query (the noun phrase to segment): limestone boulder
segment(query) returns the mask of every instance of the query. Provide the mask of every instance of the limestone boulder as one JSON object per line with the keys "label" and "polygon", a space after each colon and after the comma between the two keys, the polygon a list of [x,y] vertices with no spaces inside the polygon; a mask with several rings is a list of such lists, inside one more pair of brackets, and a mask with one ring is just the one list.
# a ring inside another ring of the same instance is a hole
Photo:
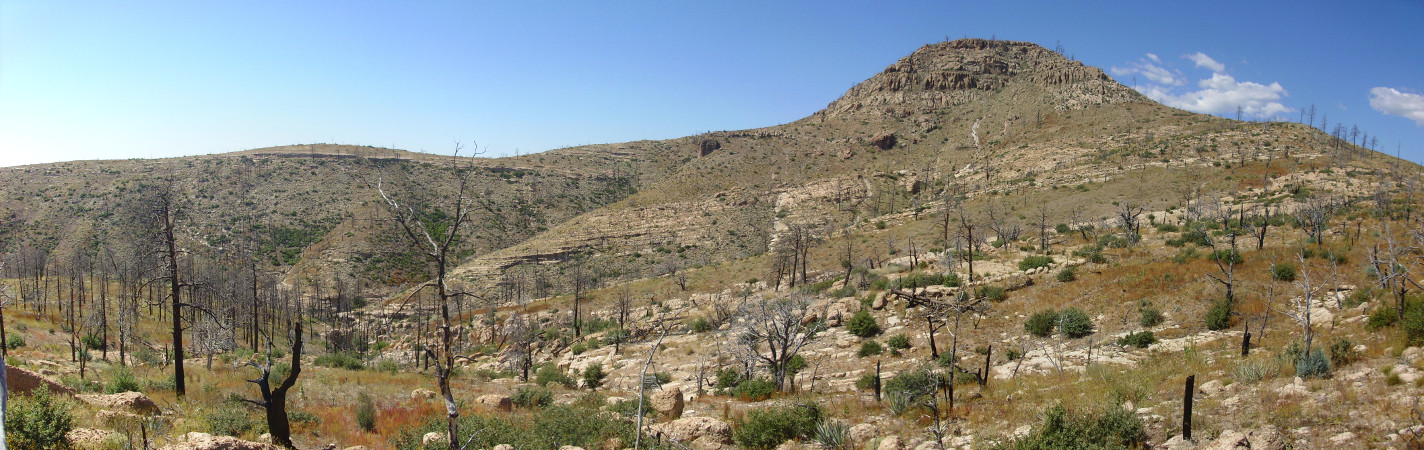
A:
{"label": "limestone boulder", "polygon": [[419,388],[411,391],[411,399],[415,401],[422,401],[434,399],[438,396],[438,393],[427,389]]}
{"label": "limestone boulder", "polygon": [[676,387],[672,387],[657,391],[649,396],[649,401],[653,409],[657,412],[658,416],[661,420],[668,421],[675,420],[681,417],[685,406],[685,402],[683,394],[680,388]]}
{"label": "limestone boulder", "polygon": [[709,439],[709,442],[731,443],[732,433],[731,427],[727,423],[717,419],[708,417],[685,417],[673,421],[656,424],[650,427],[653,433],[660,434],[665,439],[676,441],[684,444],[703,439]]}
{"label": "limestone boulder", "polygon": [[512,411],[512,401],[510,397],[506,395],[492,394],[477,397],[477,402],[482,405],[491,409],[507,412]]}
{"label": "limestone boulder", "polygon": [[164,450],[278,450],[281,448],[270,444],[242,440],[229,436],[214,436],[208,433],[196,432],[185,433],[183,442],[176,443],[161,448]]}
{"label": "limestone boulder", "polygon": [[6,365],[7,389],[11,394],[27,394],[36,389],[43,387],[48,389],[51,393],[67,395],[75,395],[75,390],[47,378],[36,372],[14,366]]}
{"label": "limestone boulder", "polygon": [[159,408],[154,401],[142,393],[136,392],[126,392],[108,395],[81,394],[76,397],[82,401],[101,409],[120,411],[149,416],[160,414]]}

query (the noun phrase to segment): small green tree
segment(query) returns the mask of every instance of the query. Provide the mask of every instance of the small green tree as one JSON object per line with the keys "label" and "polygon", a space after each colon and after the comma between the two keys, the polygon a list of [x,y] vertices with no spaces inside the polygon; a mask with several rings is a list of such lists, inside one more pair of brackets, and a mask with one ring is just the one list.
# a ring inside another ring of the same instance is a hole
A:
{"label": "small green tree", "polygon": [[1025,330],[1031,334],[1038,337],[1045,337],[1049,335],[1055,327],[1058,320],[1058,313],[1051,309],[1046,309],[1033,314],[1029,318],[1024,325]]}
{"label": "small green tree", "polygon": [[847,331],[856,336],[864,338],[875,336],[881,333],[881,329],[878,323],[872,315],[867,311],[863,309],[858,312],[847,322],[846,327]]}
{"label": "small green tree", "polygon": [[355,415],[356,421],[359,427],[363,430],[369,432],[375,431],[376,409],[372,397],[367,393],[363,391],[358,394]]}
{"label": "small green tree", "polygon": [[601,364],[594,363],[586,367],[582,374],[584,385],[591,390],[597,390],[601,385],[606,376]]}
{"label": "small green tree", "polygon": [[23,395],[12,398],[5,416],[6,443],[9,448],[22,449],[64,449],[71,447],[65,436],[73,428],[73,417],[69,411],[70,403],[64,399],[53,396],[48,390],[42,387],[31,391],[31,395]]}
{"label": "small green tree", "polygon": [[1208,311],[1204,321],[1209,330],[1222,330],[1230,328],[1231,324],[1231,315],[1234,305],[1232,301],[1224,298],[1216,301]]}
{"label": "small green tree", "polygon": [[1071,307],[1066,309],[1060,314],[1058,326],[1059,332],[1071,338],[1080,338],[1088,335],[1093,332],[1093,325],[1088,315],[1081,310],[1075,307]]}

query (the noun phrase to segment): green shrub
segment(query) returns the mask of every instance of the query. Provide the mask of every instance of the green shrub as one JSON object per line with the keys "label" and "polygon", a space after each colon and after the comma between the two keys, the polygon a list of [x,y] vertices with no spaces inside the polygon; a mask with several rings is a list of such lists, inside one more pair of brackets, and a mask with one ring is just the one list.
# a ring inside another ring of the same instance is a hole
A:
{"label": "green shrub", "polygon": [[736,443],[742,447],[750,449],[770,449],[775,448],[787,440],[799,438],[810,438],[815,432],[815,428],[822,418],[819,405],[812,403],[787,406],[775,406],[762,409],[749,411],[743,420],[734,429],[733,437]]}
{"label": "green shrub", "polygon": [[127,392],[141,392],[141,387],[138,379],[128,367],[122,366],[114,372],[114,373],[106,384],[105,389],[105,394],[113,394]]}
{"label": "green shrub", "polygon": [[101,351],[105,349],[106,344],[100,335],[92,333],[87,333],[80,338],[81,345],[90,350]]}
{"label": "green shrub", "polygon": [[1205,323],[1208,329],[1214,331],[1227,329],[1231,327],[1232,312],[1234,305],[1232,301],[1224,298],[1216,301],[1208,311],[1205,318]]}
{"label": "green shrub", "polygon": [[985,286],[981,286],[977,291],[977,296],[996,302],[1005,300],[1007,297],[1007,291],[1004,287],[987,285]]}
{"label": "green shrub", "polygon": [[1041,255],[1032,255],[1025,258],[1018,263],[1019,270],[1026,271],[1039,268],[1046,267],[1055,262],[1052,257]]}
{"label": "green shrub", "polygon": [[881,329],[874,317],[867,310],[859,310],[846,324],[847,331],[856,336],[864,338],[872,337],[881,333]]}
{"label": "green shrub", "polygon": [[1296,361],[1295,367],[1297,376],[1304,378],[1315,377],[1325,377],[1329,376],[1330,370],[1330,363],[1324,352],[1318,348],[1302,353]]}
{"label": "green shrub", "polygon": [[223,435],[241,437],[245,434],[258,428],[259,423],[252,415],[248,413],[249,409],[235,405],[223,405],[216,408],[206,417],[207,430],[215,435]]}
{"label": "green shrub", "polygon": [[1398,320],[1398,315],[1395,309],[1384,306],[1375,307],[1369,318],[1367,324],[1367,330],[1374,331],[1386,327],[1394,325]]}
{"label": "green shrub", "polygon": [[1058,326],[1059,332],[1071,338],[1080,338],[1093,333],[1093,325],[1088,315],[1081,310],[1075,307],[1070,307],[1060,313]]}
{"label": "green shrub", "polygon": [[1049,408],[1041,424],[1033,429],[1029,434],[1012,442],[1007,448],[1027,450],[1048,449],[1078,449],[1082,448],[1105,449],[1119,449],[1135,448],[1143,446],[1147,437],[1142,421],[1133,411],[1114,406],[1080,415],[1072,414],[1061,403]]}
{"label": "green shrub", "polygon": [[1330,365],[1337,368],[1346,366],[1355,360],[1357,356],[1354,351],[1354,344],[1350,341],[1341,337],[1337,337],[1332,342],[1329,348],[1329,353]]}
{"label": "green shrub", "polygon": [[[628,400],[621,400],[613,402],[608,409],[625,417],[631,418],[635,418],[639,407],[637,398],[633,398]],[[642,407],[642,415],[647,416],[655,412],[651,405],[651,401],[645,398]]]}
{"label": "green shrub", "polygon": [[1076,280],[1076,274],[1074,269],[1070,267],[1065,267],[1057,273],[1056,277],[1055,277],[1057,281],[1066,283],[1067,282],[1071,282]]}
{"label": "green shrub", "polygon": [[748,380],[744,380],[729,391],[732,395],[746,401],[757,401],[764,400],[771,397],[776,391],[776,386],[774,382],[767,378],[756,378]]}
{"label": "green shrub", "polygon": [[5,344],[8,349],[13,350],[25,346],[25,341],[23,337],[19,333],[15,333],[11,332],[13,333],[7,335]]}
{"label": "green shrub", "polygon": [[1157,342],[1157,339],[1152,331],[1141,331],[1143,332],[1131,333],[1119,339],[1117,344],[1125,346],[1133,346],[1141,348],[1147,348],[1152,344]]}
{"label": "green shrub", "polygon": [[886,342],[886,343],[889,348],[897,350],[902,350],[910,348],[910,341],[907,335],[902,333],[889,337]]}
{"label": "green shrub", "polygon": [[1424,301],[1416,301],[1408,303],[1405,309],[1402,323],[1402,327],[1405,332],[1407,342],[1411,345],[1417,345],[1424,344]]}
{"label": "green shrub", "polygon": [[63,398],[54,396],[46,389],[34,389],[30,395],[11,396],[4,419],[4,425],[6,433],[6,443],[9,447],[19,449],[36,449],[69,448],[70,446],[65,436],[73,427],[73,417],[70,411],[71,403]]}
{"label": "green shrub", "polygon": [[559,369],[556,365],[549,363],[540,366],[536,371],[535,377],[537,385],[546,386],[551,383],[556,383],[571,388],[575,386],[575,381],[565,372]]}
{"label": "green shrub", "polygon": [[1290,282],[1295,281],[1296,275],[1296,268],[1292,265],[1288,263],[1278,263],[1273,265],[1271,269],[1272,277],[1274,280],[1279,281]]}
{"label": "green shrub", "polygon": [[1194,227],[1194,228],[1181,234],[1180,238],[1182,242],[1195,244],[1200,247],[1210,247],[1212,243],[1210,236],[1207,230],[1201,227]]}
{"label": "green shrub", "polygon": [[1060,223],[1055,225],[1054,229],[1056,233],[1061,234],[1066,234],[1072,231],[1069,225],[1064,223]]}
{"label": "green shrub", "polygon": [[511,398],[511,403],[522,408],[541,407],[549,405],[553,399],[553,392],[542,386],[536,386],[524,385],[517,388]]}
{"label": "green shrub", "polygon": [[[468,448],[492,448],[499,444],[508,444],[521,449],[555,449],[565,445],[578,446],[584,448],[598,448],[613,438],[626,443],[634,442],[633,428],[624,418],[616,414],[603,414],[589,404],[553,405],[528,414],[504,414],[496,415],[462,414],[459,420],[457,439],[462,445],[468,441]],[[421,444],[422,437],[429,432],[444,433],[448,426],[444,414],[430,417],[419,426],[400,429],[389,441],[390,447],[402,450],[412,450],[424,448]]]}
{"label": "green shrub", "polygon": [[369,394],[364,391],[358,394],[356,403],[355,418],[358,425],[362,430],[369,432],[375,431],[376,419],[376,409],[373,400]]}
{"label": "green shrub", "polygon": [[926,368],[917,368],[899,372],[884,383],[883,389],[885,393],[893,395],[905,395],[913,399],[928,395],[933,395],[938,388],[948,381],[941,374],[932,372]]}
{"label": "green shrub", "polygon": [[355,355],[347,353],[329,353],[315,358],[314,364],[318,366],[351,370],[362,370],[364,366],[360,359]]}
{"label": "green shrub", "polygon": [[1022,356],[1020,349],[1011,348],[1006,351],[1005,355],[1008,360],[1012,361],[1016,360]]}
{"label": "green shrub", "polygon": [[600,387],[604,379],[607,375],[603,370],[601,364],[591,364],[585,368],[582,374],[584,385],[591,390],[595,390]]}
{"label": "green shrub", "polygon": [[587,345],[581,341],[573,344],[570,348],[571,354],[575,355],[579,355],[587,351],[588,349]]}
{"label": "green shrub", "polygon": [[1103,249],[1103,245],[1094,245],[1092,246],[1087,246],[1077,249],[1072,252],[1073,256],[1083,258],[1090,262],[1099,264],[1107,262],[1106,257],[1102,254]]}
{"label": "green shrub", "polygon": [[880,355],[883,351],[883,347],[877,342],[873,340],[867,340],[862,343],[856,355],[862,358],[870,356]]}
{"label": "green shrub", "polygon": [[715,379],[716,379],[715,388],[719,394],[730,394],[732,389],[741,383],[744,379],[742,372],[731,368],[722,368],[717,371]]}
{"label": "green shrub", "polygon": [[1144,327],[1153,327],[1161,324],[1165,318],[1161,311],[1151,306],[1145,306],[1140,309],[1139,324]]}
{"label": "green shrub", "polygon": [[711,322],[704,317],[698,317],[689,323],[689,330],[695,333],[703,333],[711,331],[714,329]]}
{"label": "green shrub", "polygon": [[1240,253],[1231,249],[1223,249],[1211,252],[1208,256],[1208,259],[1212,261],[1219,261],[1225,264],[1240,264],[1244,262],[1244,259]]}
{"label": "green shrub", "polygon": [[1242,361],[1233,369],[1232,376],[1235,381],[1241,383],[1254,383],[1268,378],[1272,378],[1279,374],[1280,366],[1277,359],[1273,358],[1255,358]]}
{"label": "green shrub", "polygon": [[855,383],[856,388],[863,390],[870,391],[874,389],[877,378],[876,372],[870,371],[866,371],[859,377]]}
{"label": "green shrub", "polygon": [[382,359],[375,365],[375,370],[392,375],[394,375],[399,372],[399,364],[392,360],[388,359]]}
{"label": "green shrub", "polygon": [[1045,337],[1051,334],[1058,320],[1058,313],[1051,309],[1046,309],[1035,313],[1028,318],[1024,325],[1025,330],[1031,334],[1038,337]]}
{"label": "green shrub", "polygon": [[1159,223],[1154,226],[1158,231],[1166,233],[1171,232],[1178,232],[1180,228],[1173,224],[1165,223]]}
{"label": "green shrub", "polygon": [[852,443],[849,433],[849,426],[842,422],[833,420],[823,420],[815,426],[814,439],[822,448],[833,450],[845,450],[850,449]]}

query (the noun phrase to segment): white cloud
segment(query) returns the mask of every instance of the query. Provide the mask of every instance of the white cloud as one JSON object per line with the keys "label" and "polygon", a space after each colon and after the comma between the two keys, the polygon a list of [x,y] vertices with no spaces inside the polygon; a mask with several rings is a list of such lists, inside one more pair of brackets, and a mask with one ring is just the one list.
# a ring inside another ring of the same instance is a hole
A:
{"label": "white cloud", "polygon": [[1146,58],[1138,61],[1126,67],[1120,67],[1114,66],[1110,69],[1116,76],[1142,75],[1149,81],[1154,83],[1179,86],[1185,84],[1185,80],[1179,72],[1174,72],[1148,60],[1160,63],[1160,59],[1154,54],[1148,53]]}
{"label": "white cloud", "polygon": [[1240,81],[1228,74],[1226,66],[1201,52],[1182,56],[1193,62],[1196,67],[1209,70],[1213,73],[1208,77],[1197,81],[1195,90],[1184,90],[1177,87],[1186,85],[1187,77],[1177,70],[1167,67],[1154,53],[1124,68],[1112,67],[1113,73],[1118,76],[1142,74],[1150,83],[1136,86],[1137,90],[1149,98],[1169,106],[1206,114],[1233,114],[1240,108],[1243,118],[1269,118],[1286,114],[1292,110],[1280,102],[1289,92],[1277,82],[1266,84],[1249,81]]}
{"label": "white cloud", "polygon": [[1190,55],[1184,55],[1184,58],[1190,59],[1195,63],[1196,67],[1205,68],[1215,73],[1221,73],[1225,72],[1225,66],[1202,52],[1198,52]]}
{"label": "white cloud", "polygon": [[1370,90],[1370,104],[1372,108],[1384,114],[1401,116],[1414,121],[1419,126],[1424,126],[1424,95],[1402,92],[1394,88],[1382,87],[1375,87]]}

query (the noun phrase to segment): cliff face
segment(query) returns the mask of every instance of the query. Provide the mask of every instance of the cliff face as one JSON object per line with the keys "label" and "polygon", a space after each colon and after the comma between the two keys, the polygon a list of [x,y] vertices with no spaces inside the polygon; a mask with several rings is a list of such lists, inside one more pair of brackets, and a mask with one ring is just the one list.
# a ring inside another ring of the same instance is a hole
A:
{"label": "cliff face", "polygon": [[1067,59],[1061,55],[1032,43],[978,39],[964,39],[925,46],[887,68],[881,73],[857,85],[816,115],[824,117],[869,116],[905,117],[916,113],[924,114],[963,104],[986,100],[994,93],[1008,89],[1016,93],[1037,93],[1045,98],[1051,109],[1060,111],[1078,109],[1093,105],[1142,100],[1141,96],[1127,87],[1115,82],[1100,69]]}

